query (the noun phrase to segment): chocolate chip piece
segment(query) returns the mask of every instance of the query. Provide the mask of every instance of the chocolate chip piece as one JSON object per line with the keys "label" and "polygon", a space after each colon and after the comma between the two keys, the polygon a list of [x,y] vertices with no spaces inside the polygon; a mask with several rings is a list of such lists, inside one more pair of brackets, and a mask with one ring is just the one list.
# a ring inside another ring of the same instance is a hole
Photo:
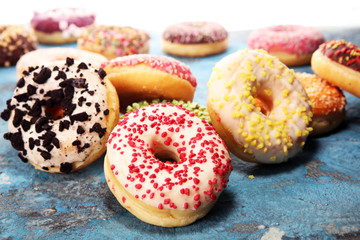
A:
{"label": "chocolate chip piece", "polygon": [[29,72],[24,70],[22,73],[24,76],[29,76],[31,74]]}
{"label": "chocolate chip piece", "polygon": [[48,128],[48,119],[45,117],[40,117],[35,124],[35,129],[37,133],[39,133]]}
{"label": "chocolate chip piece", "polygon": [[101,111],[100,106],[100,104],[99,103],[95,103],[96,112],[99,113]]}
{"label": "chocolate chip piece", "polygon": [[9,133],[5,136],[4,134],[4,138],[10,140],[11,144],[13,148],[19,151],[23,151],[24,149],[24,143],[23,141],[21,132],[18,132],[14,133]]}
{"label": "chocolate chip piece", "polygon": [[104,115],[108,115],[109,113],[109,109],[105,109],[107,110],[104,110]]}
{"label": "chocolate chip piece", "polygon": [[41,151],[40,155],[45,159],[43,160],[47,160],[51,159],[51,154],[50,153],[45,151]]}
{"label": "chocolate chip piece", "polygon": [[56,75],[55,80],[57,80],[61,79],[66,80],[67,78],[67,76],[65,72],[61,71],[59,71],[57,77]]}
{"label": "chocolate chip piece", "polygon": [[75,114],[71,116],[70,117],[71,123],[73,123],[75,121],[87,121],[88,119],[88,114],[86,112],[82,112],[82,113]]}
{"label": "chocolate chip piece", "polygon": [[78,100],[78,105],[81,107],[84,101],[85,103],[86,99],[86,97],[85,99],[82,95]]}
{"label": "chocolate chip piece", "polygon": [[34,82],[38,83],[39,84],[43,84],[50,78],[51,74],[52,73],[50,69],[46,67],[44,67],[44,69],[43,67],[37,76],[34,76]]}
{"label": "chocolate chip piece", "polygon": [[72,169],[72,163],[64,162],[60,164],[60,172],[66,173],[70,173]]}
{"label": "chocolate chip piece", "polygon": [[47,92],[47,93],[43,96],[50,97],[51,101],[56,104],[59,104],[64,98],[64,94],[62,89],[55,89],[57,90],[52,90]]}
{"label": "chocolate chip piece", "polygon": [[24,157],[22,153],[20,152],[19,151],[18,156],[21,160],[21,161],[25,163],[28,162],[28,159]]}
{"label": "chocolate chip piece", "polygon": [[79,134],[83,134],[85,131],[83,127],[79,126],[78,125],[77,132]]}
{"label": "chocolate chip piece", "polygon": [[25,83],[25,82],[24,78],[20,78],[18,81],[16,86],[19,88],[20,88],[24,87]]}
{"label": "chocolate chip piece", "polygon": [[41,105],[41,101],[37,99],[36,98],[35,102],[32,107],[28,113],[28,115],[33,116],[33,117],[40,116],[42,111]]}
{"label": "chocolate chip piece", "polygon": [[52,140],[53,145],[57,148],[59,149],[60,147],[60,143],[58,139],[59,138],[54,137]]}
{"label": "chocolate chip piece", "polygon": [[3,120],[8,121],[10,117],[11,113],[11,110],[7,109],[3,109],[5,110],[0,114],[2,115],[0,115]]}
{"label": "chocolate chip piece", "polygon": [[23,117],[25,114],[24,112],[18,109],[15,109],[15,114],[13,120],[13,122],[12,122],[15,128],[16,126],[16,128],[19,127],[23,119]]}
{"label": "chocolate chip piece", "polygon": [[70,67],[70,66],[74,64],[74,59],[67,57],[66,61],[66,65]]}
{"label": "chocolate chip piece", "polygon": [[34,150],[33,149],[35,146],[35,142],[33,138],[31,136],[29,139],[29,146],[30,150]]}
{"label": "chocolate chip piece", "polygon": [[47,147],[48,146],[52,143],[52,139],[56,136],[56,133],[52,131],[47,131],[47,132],[38,138],[43,139],[43,147]]}
{"label": "chocolate chip piece", "polygon": [[28,96],[30,96],[36,93],[37,88],[34,86],[30,84],[27,86],[27,90]]}
{"label": "chocolate chip piece", "polygon": [[81,144],[82,143],[78,140],[76,140],[72,142],[72,145],[75,146],[80,146]]}
{"label": "chocolate chip piece", "polygon": [[94,132],[98,133],[100,138],[101,138],[105,135],[106,131],[106,128],[102,128],[100,124],[101,123],[95,123],[91,129],[90,127],[90,132]]}
{"label": "chocolate chip piece", "polygon": [[59,125],[59,131],[61,132],[65,129],[69,129],[70,123],[70,121],[66,120],[62,121],[61,121]]}
{"label": "chocolate chip piece", "polygon": [[104,69],[100,68],[98,72],[98,76],[99,75],[101,79],[104,79],[107,74],[106,73]]}
{"label": "chocolate chip piece", "polygon": [[78,65],[78,69],[88,69],[87,65],[85,64],[87,63],[82,62]]}
{"label": "chocolate chip piece", "polygon": [[22,129],[26,132],[30,129],[31,125],[32,124],[28,121],[24,119],[23,119],[21,123],[21,125]]}
{"label": "chocolate chip piece", "polygon": [[42,169],[46,171],[50,170],[49,169],[48,167],[43,166]]}
{"label": "chocolate chip piece", "polygon": [[59,69],[58,65],[57,67],[56,65],[53,69],[53,71],[58,71]]}
{"label": "chocolate chip piece", "polygon": [[76,107],[76,104],[72,104],[64,111],[63,115],[66,116],[70,115],[69,116],[72,114]]}
{"label": "chocolate chip piece", "polygon": [[78,147],[78,153],[80,153],[84,151],[85,149],[90,147],[90,144],[89,143],[85,143],[83,147]]}
{"label": "chocolate chip piece", "polygon": [[88,91],[88,93],[92,96],[93,96],[95,92],[93,91]]}
{"label": "chocolate chip piece", "polygon": [[13,97],[19,102],[26,102],[28,99],[28,94],[26,93],[22,93],[24,94],[20,94]]}

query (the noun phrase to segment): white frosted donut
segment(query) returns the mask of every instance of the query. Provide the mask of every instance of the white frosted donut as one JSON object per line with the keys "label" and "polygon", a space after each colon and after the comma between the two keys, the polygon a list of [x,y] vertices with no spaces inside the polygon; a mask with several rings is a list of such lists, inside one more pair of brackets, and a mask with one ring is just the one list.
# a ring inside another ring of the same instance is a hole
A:
{"label": "white frosted donut", "polygon": [[207,105],[212,123],[231,151],[240,158],[246,161],[262,163],[279,163],[284,161],[298,153],[310,131],[309,125],[311,121],[312,114],[307,94],[301,84],[295,77],[294,71],[289,69],[277,59],[260,50],[241,50],[224,58],[215,65],[209,83]]}
{"label": "white frosted donut", "polygon": [[25,77],[19,80],[12,99],[8,100],[8,107],[0,114],[3,119],[8,121],[9,132],[3,136],[9,140],[14,148],[19,151],[19,156],[24,162],[28,161],[38,169],[49,172],[60,172],[67,173],[85,167],[97,159],[105,152],[108,135],[116,124],[119,117],[119,104],[115,89],[105,77],[105,71],[92,68],[87,64],[69,58],[65,61],[54,62],[24,73]]}
{"label": "white frosted donut", "polygon": [[212,207],[227,184],[232,167],[230,158],[225,145],[212,126],[196,117],[190,111],[178,106],[174,106],[170,104],[155,104],[137,110],[126,115],[113,130],[109,137],[105,162],[105,174],[109,187],[122,206],[143,221],[156,225],[170,227],[187,225],[204,216]]}
{"label": "white frosted donut", "polygon": [[23,75],[23,71],[27,71],[29,67],[34,67],[43,65],[48,63],[57,61],[64,60],[68,57],[78,61],[83,61],[91,64],[92,67],[99,68],[101,64],[108,60],[100,54],[95,53],[83,50],[72,48],[64,48],[56,47],[54,48],[50,48],[40,49],[33,51],[29,52],[21,57],[16,65],[17,76],[19,80]]}

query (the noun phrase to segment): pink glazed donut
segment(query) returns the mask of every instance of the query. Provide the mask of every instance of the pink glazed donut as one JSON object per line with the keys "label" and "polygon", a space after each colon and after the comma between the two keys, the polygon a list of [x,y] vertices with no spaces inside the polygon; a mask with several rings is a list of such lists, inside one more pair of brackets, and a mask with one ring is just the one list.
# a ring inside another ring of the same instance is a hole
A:
{"label": "pink glazed donut", "polygon": [[183,22],[168,26],[163,33],[162,50],[167,53],[173,55],[189,57],[198,57],[216,54],[222,52],[226,50],[228,45],[228,33],[225,28],[221,25],[217,23],[211,22]]}
{"label": "pink glazed donut", "polygon": [[309,27],[294,25],[277,25],[279,26],[274,26],[258,29],[251,32],[247,39],[248,46],[252,49],[261,49],[265,50],[272,55],[279,58],[279,60],[288,66],[296,66],[309,64],[311,59],[312,54],[325,40],[324,36],[320,32],[313,28]]}
{"label": "pink glazed donut", "polygon": [[42,12],[34,12],[33,18],[31,20],[31,25],[34,30],[39,42],[45,44],[63,44],[68,43],[75,42],[79,36],[85,28],[91,25],[95,22],[95,14],[84,9],[80,8],[57,8]]}

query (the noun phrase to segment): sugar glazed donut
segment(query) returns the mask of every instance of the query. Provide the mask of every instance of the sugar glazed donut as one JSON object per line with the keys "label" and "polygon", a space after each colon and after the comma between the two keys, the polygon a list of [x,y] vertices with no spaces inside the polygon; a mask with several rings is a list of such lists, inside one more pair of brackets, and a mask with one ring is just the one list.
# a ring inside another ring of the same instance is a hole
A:
{"label": "sugar glazed donut", "polygon": [[346,111],[345,108],[346,104],[346,100],[344,95],[340,89],[327,82],[327,81],[313,74],[305,73],[296,73],[296,77],[301,83],[310,99],[312,106],[313,117],[312,120],[312,126],[313,130],[310,135],[320,135],[329,132],[337,127],[344,120]]}
{"label": "sugar glazed donut", "polygon": [[117,57],[121,56],[125,56],[135,54],[149,53],[149,36],[146,32],[130,27],[111,26],[105,25],[99,25],[97,26],[93,26],[86,29],[78,40],[78,48],[102,54],[110,60]]}
{"label": "sugar glazed donut", "polygon": [[94,24],[96,17],[94,13],[90,12],[85,9],[81,8],[57,8],[41,12],[36,12],[35,11],[30,23],[35,32],[39,42],[45,44],[63,44],[68,43],[75,42],[85,28]]}
{"label": "sugar glazed donut", "polygon": [[223,141],[217,134],[214,128],[205,121],[201,120],[185,109],[169,104],[155,104],[137,110],[125,116],[114,129],[109,138],[104,166],[105,176],[109,187],[121,205],[142,221],[155,225],[167,227],[185,226],[206,215],[214,205],[220,194],[227,187],[228,178],[232,169],[231,160]]}
{"label": "sugar glazed donut", "polygon": [[116,124],[119,116],[118,110],[119,106],[116,91],[110,82],[104,78],[106,74],[102,69],[98,70],[92,68],[87,64],[69,58],[65,61],[55,62],[45,66],[39,67],[23,74],[26,76],[19,80],[12,99],[7,102],[7,108],[1,113],[1,117],[8,122],[9,131],[4,136],[19,153],[20,159],[25,162],[29,161],[37,169],[54,173],[68,173],[84,167],[96,160],[105,152],[108,135]]}
{"label": "sugar glazed donut", "polygon": [[107,78],[111,81],[117,90],[122,109],[126,109],[126,106],[134,102],[145,100],[150,101],[154,99],[174,99],[188,101],[192,101],[194,96],[195,90],[197,85],[196,78],[185,64],[173,58],[159,55],[141,54],[138,54],[129,56],[117,58],[103,64],[102,67],[108,74]]}
{"label": "sugar glazed donut", "polygon": [[30,51],[37,49],[37,41],[35,36],[33,32],[28,30],[24,26],[18,25],[0,25],[0,67],[7,67],[13,65],[15,65],[21,56]]}
{"label": "sugar glazed donut", "polygon": [[310,126],[312,114],[308,97],[300,82],[295,77],[294,71],[289,69],[277,59],[269,55],[263,50],[241,50],[224,58],[215,65],[208,86],[207,106],[212,123],[225,142],[230,151],[243,160],[267,164],[284,162],[299,152],[311,130]]}
{"label": "sugar glazed donut", "polygon": [[324,37],[320,32],[313,28],[309,27],[294,25],[278,25],[255,30],[248,35],[247,42],[250,49],[262,49],[266,51],[270,54],[279,58],[279,60],[288,66],[296,66],[309,64],[311,59],[312,53],[325,41]]}
{"label": "sugar glazed donut", "polygon": [[192,57],[199,57],[216,54],[223,52],[227,49],[228,45],[228,33],[224,27],[217,23],[211,22],[183,22],[168,26],[163,33],[162,50],[166,53],[179,56]]}
{"label": "sugar glazed donut", "polygon": [[319,48],[314,54],[311,60],[311,66],[314,72],[331,83],[341,88],[358,97],[360,97],[360,49],[355,45],[351,43],[344,40],[333,40],[322,44]]}
{"label": "sugar glazed donut", "polygon": [[18,79],[23,76],[23,72],[28,70],[29,67],[34,67],[39,66],[56,61],[64,60],[65,61],[68,57],[73,59],[77,61],[83,61],[87,63],[92,67],[99,68],[102,63],[108,61],[105,57],[100,54],[94,53],[88,51],[71,48],[65,48],[56,47],[52,48],[48,48],[35,50],[28,53],[22,56],[16,64],[16,68]]}

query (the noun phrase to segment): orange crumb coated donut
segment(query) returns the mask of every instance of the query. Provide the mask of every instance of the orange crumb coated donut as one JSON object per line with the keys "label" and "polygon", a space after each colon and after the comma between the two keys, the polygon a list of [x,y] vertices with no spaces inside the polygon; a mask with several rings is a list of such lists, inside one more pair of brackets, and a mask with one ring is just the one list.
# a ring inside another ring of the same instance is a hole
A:
{"label": "orange crumb coated donut", "polygon": [[305,73],[296,73],[296,77],[302,84],[309,97],[312,104],[313,119],[312,124],[313,130],[311,135],[318,135],[326,133],[332,130],[338,126],[344,119],[346,110],[345,112],[346,101],[345,97],[341,90],[337,87],[329,83],[325,80],[313,74]]}

